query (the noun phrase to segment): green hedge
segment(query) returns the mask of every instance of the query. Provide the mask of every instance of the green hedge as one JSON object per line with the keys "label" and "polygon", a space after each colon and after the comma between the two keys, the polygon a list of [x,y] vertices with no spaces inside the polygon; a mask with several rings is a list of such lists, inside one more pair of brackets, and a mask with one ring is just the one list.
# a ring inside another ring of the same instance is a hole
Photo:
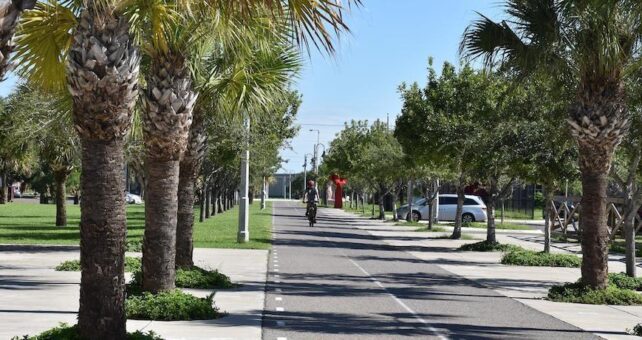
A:
{"label": "green hedge", "polygon": [[588,304],[630,305],[642,305],[642,295],[632,290],[619,288],[614,284],[610,284],[606,289],[598,290],[594,290],[579,281],[574,283],[567,283],[563,285],[556,285],[549,289],[548,297],[551,301]]}
{"label": "green hedge", "polygon": [[[56,327],[34,336],[25,335],[21,337],[13,337],[12,340],[84,340],[78,333],[78,329],[77,325],[72,326],[62,323]],[[152,331],[144,333],[140,331],[127,334],[127,339],[130,340],[164,340]]]}
{"label": "green hedge", "polygon": [[218,270],[211,271],[195,266],[188,268],[178,268],[176,272],[176,286],[182,288],[203,288],[207,289],[224,288],[233,288],[234,286],[229,277],[217,271]]}
{"label": "green hedge", "polygon": [[577,268],[581,266],[581,258],[577,256],[569,254],[557,254],[533,251],[520,248],[512,248],[502,256],[501,263],[508,265],[531,266],[567,267]]}
{"label": "green hedge", "polygon": [[[81,271],[80,260],[68,260],[70,261],[65,261],[55,267],[56,271]],[[125,272],[136,272],[141,270],[141,259],[137,257],[131,257],[127,256],[125,259]]]}
{"label": "green hedge", "polygon": [[214,319],[220,317],[219,311],[213,304],[214,293],[205,298],[200,298],[177,289],[171,291],[154,294],[147,292],[140,295],[129,296],[126,300],[126,310],[128,319],[157,320],[167,321],[184,320],[197,320]]}

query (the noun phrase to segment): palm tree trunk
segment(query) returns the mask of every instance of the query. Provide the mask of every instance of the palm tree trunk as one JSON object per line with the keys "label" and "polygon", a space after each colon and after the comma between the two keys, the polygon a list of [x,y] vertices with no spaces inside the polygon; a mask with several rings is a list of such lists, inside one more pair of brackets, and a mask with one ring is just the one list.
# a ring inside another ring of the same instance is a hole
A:
{"label": "palm tree trunk", "polygon": [[582,172],[582,184],[583,194],[581,203],[582,211],[580,215],[580,226],[582,234],[581,240],[583,255],[581,270],[582,274],[582,281],[594,288],[599,289],[606,288],[608,280],[608,238],[606,204],[606,191],[608,183],[608,173],[590,173]]}
{"label": "palm tree trunk", "polygon": [[9,69],[10,63],[10,55],[14,47],[12,41],[19,19],[20,15],[24,10],[31,9],[35,6],[36,0],[13,0],[11,1],[3,1],[0,5],[0,79],[4,79],[6,73]]}
{"label": "palm tree trunk", "polygon": [[80,253],[81,271],[78,325],[80,337],[96,339],[126,339],[124,255],[126,234],[125,183],[123,174],[124,164],[124,139],[131,125],[132,112],[138,96],[139,58],[137,50],[129,36],[129,21],[111,7],[94,6],[92,2],[82,12],[67,58],[67,86],[73,100],[73,115],[75,128],[82,143],[81,206],[80,237]]}
{"label": "palm tree trunk", "polygon": [[193,237],[194,215],[194,203],[195,197],[194,190],[196,178],[195,170],[192,163],[183,159],[180,164],[178,195],[178,207],[176,237],[176,267],[191,267],[194,265],[193,260]]}
{"label": "palm tree trunk", "polygon": [[66,203],[66,182],[69,174],[66,170],[59,170],[54,172],[55,185],[56,189],[55,195],[56,205],[56,226],[67,226]]}
{"label": "palm tree trunk", "polygon": [[125,339],[125,286],[124,263],[126,228],[125,202],[123,193],[124,179],[122,172],[124,163],[123,140],[103,141],[95,141],[82,139],[82,161],[81,188],[83,195],[80,205],[81,211],[80,234],[80,258],[81,264],[80,305],[78,317],[79,333],[88,335],[86,338]]}
{"label": "palm tree trunk", "polygon": [[147,193],[147,202],[145,208],[145,228],[143,248],[143,289],[154,293],[174,289],[175,285],[176,232],[178,205],[177,200],[178,194],[179,160],[161,160],[147,157],[145,164],[148,184]]}

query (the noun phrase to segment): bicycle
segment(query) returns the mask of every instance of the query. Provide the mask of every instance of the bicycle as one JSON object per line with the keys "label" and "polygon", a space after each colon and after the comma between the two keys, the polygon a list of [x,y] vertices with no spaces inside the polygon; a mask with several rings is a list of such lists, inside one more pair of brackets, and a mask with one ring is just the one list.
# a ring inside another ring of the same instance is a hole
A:
{"label": "bicycle", "polygon": [[308,205],[307,210],[307,215],[309,222],[309,226],[312,227],[313,227],[315,222],[316,222],[317,207],[316,203],[311,203],[313,204]]}

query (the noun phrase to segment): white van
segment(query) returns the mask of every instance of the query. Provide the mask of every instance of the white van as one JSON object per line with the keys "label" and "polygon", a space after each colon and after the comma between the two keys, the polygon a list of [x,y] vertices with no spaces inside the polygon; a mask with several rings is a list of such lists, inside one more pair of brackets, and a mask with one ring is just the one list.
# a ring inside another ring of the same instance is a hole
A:
{"label": "white van", "polygon": [[[481,222],[486,221],[487,217],[486,206],[479,196],[471,195],[465,195],[462,214],[462,222]],[[456,216],[457,198],[457,194],[439,194],[439,206],[438,217],[440,221],[454,221]],[[422,198],[413,203],[412,208],[412,216],[415,221],[424,219],[428,219],[429,211],[426,199]],[[406,219],[408,213],[408,205],[402,205],[397,211],[398,219]]]}

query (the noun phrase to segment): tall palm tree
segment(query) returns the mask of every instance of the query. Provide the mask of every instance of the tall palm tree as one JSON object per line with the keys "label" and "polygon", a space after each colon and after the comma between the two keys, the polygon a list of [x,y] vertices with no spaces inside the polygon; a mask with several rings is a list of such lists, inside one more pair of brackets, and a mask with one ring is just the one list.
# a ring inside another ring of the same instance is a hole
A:
{"label": "tall palm tree", "polygon": [[54,0],[40,4],[24,16],[17,41],[17,59],[20,73],[28,79],[48,88],[61,89],[66,84],[72,99],[74,126],[80,138],[82,170],[80,188],[82,193],[80,230],[81,266],[80,304],[78,322],[80,335],[89,338],[124,339],[126,332],[125,325],[126,317],[124,308],[125,290],[124,261],[126,226],[123,167],[124,161],[124,139],[131,125],[132,112],[138,96],[139,53],[129,33],[129,22],[116,1],[69,1],[61,3]]}
{"label": "tall palm tree", "polygon": [[[82,144],[81,205],[81,286],[78,322],[80,335],[89,338],[125,339],[124,285],[124,247],[126,234],[123,169],[124,165],[124,141],[131,124],[132,112],[137,99],[140,59],[136,42],[147,43],[132,39],[131,24],[135,24],[150,7],[161,8],[168,3],[163,1],[85,0],[48,1],[38,3],[35,10],[27,12],[21,21],[16,53],[19,71],[22,76],[43,86],[54,88],[67,88],[72,96],[74,124]],[[348,29],[342,15],[346,7],[337,0],[220,0],[207,2],[209,6],[239,18],[250,18],[267,10],[269,16],[275,18],[288,17],[294,37],[306,45],[310,42],[329,51],[333,51],[332,35]],[[181,77],[185,69],[167,64],[175,61],[173,55],[162,55],[154,69],[160,75],[165,69]],[[162,81],[173,79],[162,77],[150,80],[148,97],[164,101],[163,97],[157,98],[156,94],[167,85]],[[191,119],[174,117],[177,123],[175,128],[186,132]],[[151,138],[149,144],[158,147],[163,140]],[[177,183],[173,183],[166,192],[176,192]],[[361,0],[351,0],[347,4],[359,4]],[[181,150],[184,146],[179,145],[174,149]]]}
{"label": "tall palm tree", "polygon": [[10,55],[14,47],[12,40],[20,17],[23,11],[33,8],[37,0],[13,0],[11,1],[3,1],[0,5],[0,79],[4,78],[9,67]]}
{"label": "tall palm tree", "polygon": [[507,0],[506,6],[507,21],[495,22],[484,16],[471,24],[464,33],[461,50],[466,57],[481,58],[489,67],[498,62],[525,75],[536,73],[544,74],[557,81],[557,86],[567,86],[574,90],[575,97],[568,111],[567,121],[573,136],[579,147],[579,165],[581,173],[583,194],[581,219],[583,260],[581,269],[583,282],[594,288],[606,288],[608,280],[608,232],[606,224],[606,189],[614,151],[626,133],[629,125],[629,115],[625,102],[624,81],[628,74],[641,66],[640,49],[642,38],[642,3],[636,0]]}
{"label": "tall palm tree", "polygon": [[[199,81],[200,98],[197,102],[186,151],[180,163],[178,206],[176,265],[186,267],[193,266],[193,244],[192,235],[194,219],[194,187],[206,149],[207,136],[205,132],[206,112],[215,112],[227,111],[238,112],[250,109],[260,111],[271,99],[284,95],[291,78],[301,66],[298,53],[284,37],[282,32],[266,32],[261,28],[257,28],[262,32],[243,32],[248,35],[241,40],[236,40],[231,46],[215,48],[202,65],[207,76]],[[210,113],[207,118],[215,119]]]}

